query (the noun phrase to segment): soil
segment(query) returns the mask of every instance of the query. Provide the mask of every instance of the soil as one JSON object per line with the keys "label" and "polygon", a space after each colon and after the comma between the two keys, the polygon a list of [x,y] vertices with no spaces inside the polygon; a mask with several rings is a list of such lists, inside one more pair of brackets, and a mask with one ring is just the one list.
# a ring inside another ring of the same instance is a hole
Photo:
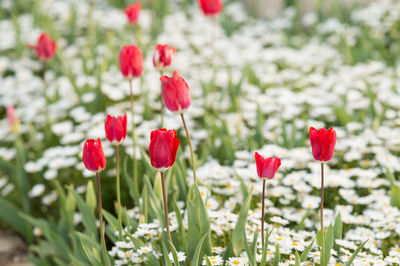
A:
{"label": "soil", "polygon": [[30,266],[34,265],[27,260],[28,255],[27,246],[21,238],[15,235],[8,233],[4,232],[0,230],[0,265],[5,266]]}

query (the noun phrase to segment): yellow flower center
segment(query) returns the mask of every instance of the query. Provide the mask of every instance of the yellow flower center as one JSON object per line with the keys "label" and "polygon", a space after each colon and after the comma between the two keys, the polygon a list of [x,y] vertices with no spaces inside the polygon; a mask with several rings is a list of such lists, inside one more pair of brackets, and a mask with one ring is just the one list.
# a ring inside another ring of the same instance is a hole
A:
{"label": "yellow flower center", "polygon": [[240,262],[237,260],[235,260],[231,263],[235,264],[239,264]]}

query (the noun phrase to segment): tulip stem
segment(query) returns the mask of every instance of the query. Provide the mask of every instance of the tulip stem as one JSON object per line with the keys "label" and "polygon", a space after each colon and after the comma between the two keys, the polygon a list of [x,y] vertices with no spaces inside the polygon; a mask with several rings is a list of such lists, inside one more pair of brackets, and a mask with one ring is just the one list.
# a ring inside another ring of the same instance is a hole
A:
{"label": "tulip stem", "polygon": [[42,75],[43,87],[43,92],[45,100],[45,114],[47,122],[48,127],[50,128],[50,124],[49,107],[49,101],[47,93],[47,86],[48,88],[45,75],[46,77],[47,67],[48,69],[47,62],[45,61],[43,61]]}
{"label": "tulip stem", "polygon": [[324,164],[322,161],[321,166],[321,200],[320,213],[321,231],[321,254],[320,259],[321,257],[321,265],[326,265],[325,258],[325,252],[324,233],[324,225],[323,218],[324,200]]}
{"label": "tulip stem", "polygon": [[139,199],[138,201],[139,194],[139,190],[138,192],[139,187],[137,175],[137,170],[136,151],[136,141],[135,132],[134,113],[134,99],[133,88],[132,79],[129,79],[130,93],[130,102],[132,125],[131,123],[132,128],[132,132],[133,150],[133,176],[132,176],[134,184],[134,190],[137,198],[136,199],[137,203],[136,201],[137,206],[139,206]]}
{"label": "tulip stem", "polygon": [[264,218],[265,200],[265,187],[266,181],[267,180],[263,179],[262,196],[262,204],[261,221],[261,235],[262,249],[262,253],[264,249]]}
{"label": "tulip stem", "polygon": [[98,171],[96,174],[97,180],[98,200],[98,209],[100,225],[100,236],[101,240],[102,252],[101,252],[103,256],[104,264],[108,266],[109,264],[108,258],[106,245],[105,241],[104,228],[102,212],[102,199],[101,190],[100,175]]}
{"label": "tulip stem", "polygon": [[[161,87],[161,128],[165,127],[164,126],[164,104],[162,92],[162,84]],[[160,70],[160,74],[161,78],[163,76],[163,72],[161,71]]]}
{"label": "tulip stem", "polygon": [[170,242],[173,243],[172,240],[170,232],[169,223],[168,211],[167,198],[166,192],[165,181],[164,171],[160,171],[162,184],[163,198],[164,210],[165,220],[165,224],[167,232],[167,235]]}
{"label": "tulip stem", "polygon": [[194,153],[192,143],[190,134],[187,127],[183,112],[180,113],[180,114],[187,137],[190,150],[191,156],[192,168],[194,180],[194,183],[197,184],[196,170],[196,166]]}
{"label": "tulip stem", "polygon": [[115,145],[116,163],[116,184],[117,202],[117,206],[119,230],[119,238],[122,239],[122,208],[121,203],[120,184],[120,176],[119,157],[119,146],[117,145]]}

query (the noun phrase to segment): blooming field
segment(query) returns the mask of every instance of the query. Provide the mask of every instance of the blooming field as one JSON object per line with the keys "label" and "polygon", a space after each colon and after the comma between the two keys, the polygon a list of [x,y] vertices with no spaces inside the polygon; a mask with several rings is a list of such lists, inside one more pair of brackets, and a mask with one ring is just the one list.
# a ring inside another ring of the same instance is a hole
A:
{"label": "blooming field", "polygon": [[[369,6],[337,11],[329,16],[318,12],[300,16],[295,7],[288,7],[282,16],[267,20],[249,17],[239,1],[226,1],[219,15],[209,16],[196,2],[159,0],[143,1],[141,7],[125,13],[123,1],[47,1],[3,0],[0,4],[0,100],[2,117],[0,131],[0,226],[21,235],[28,244],[32,263],[42,265],[299,265],[400,265],[400,159],[400,69],[397,64],[400,53],[400,4],[395,1],[380,1]],[[336,133],[333,157],[326,159],[316,156],[315,149],[324,147],[325,138],[316,144],[310,143],[310,128],[334,128]],[[255,151],[266,157],[279,157],[282,164],[266,174],[260,169],[263,158],[255,160]],[[324,234],[320,230],[321,160],[324,164]],[[155,47],[166,42],[171,46],[169,66],[159,65],[166,60]],[[140,68],[137,51],[123,50],[122,46],[136,44],[143,55],[143,71],[132,71]],[[263,184],[265,184],[264,232],[261,228]],[[98,176],[101,181],[101,202],[98,198],[96,171],[104,169]],[[48,36],[43,47],[37,39],[44,31]],[[98,148],[97,138],[102,140],[105,164]],[[177,142],[174,131],[154,131],[163,127],[169,130],[176,129]],[[123,115],[119,121],[106,115]],[[164,212],[168,210],[169,224],[167,228]]]}

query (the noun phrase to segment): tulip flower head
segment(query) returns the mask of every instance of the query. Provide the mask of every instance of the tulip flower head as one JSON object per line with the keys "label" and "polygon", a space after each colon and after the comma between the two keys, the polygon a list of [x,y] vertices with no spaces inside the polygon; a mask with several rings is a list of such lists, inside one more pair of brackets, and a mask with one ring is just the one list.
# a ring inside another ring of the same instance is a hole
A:
{"label": "tulip flower head", "polygon": [[314,159],[318,161],[325,162],[331,160],[333,155],[336,142],[336,131],[332,128],[328,129],[322,128],[320,130],[316,130],[313,126],[310,129],[310,140]]}
{"label": "tulip flower head", "polygon": [[133,24],[137,23],[139,19],[139,15],[141,10],[141,3],[139,2],[137,2],[133,4],[126,7],[125,11],[126,17],[127,15],[128,22],[129,24]]}
{"label": "tulip flower head", "polygon": [[179,141],[176,136],[177,134],[175,130],[167,130],[165,128],[161,129],[152,131],[150,137],[150,141],[149,152],[152,166],[159,171],[164,171],[169,168],[174,164],[176,157],[177,150],[179,146]]}
{"label": "tulip flower head", "polygon": [[263,179],[273,179],[277,171],[281,164],[281,162],[280,158],[276,157],[272,157],[266,158],[261,155],[257,152],[255,152],[255,157],[257,169],[257,173],[260,178]]}
{"label": "tulip flower head", "polygon": [[98,172],[102,171],[105,168],[106,164],[106,159],[103,151],[101,141],[99,137],[97,140],[91,139],[86,140],[86,142],[84,143],[82,159],[85,166],[89,171]]}
{"label": "tulip flower head", "polygon": [[160,45],[162,44],[157,44],[157,45],[154,52],[153,59],[153,63],[154,67],[160,71],[162,71],[172,63],[172,59],[176,51],[175,47],[171,47],[170,48],[168,44]]}
{"label": "tulip flower head", "polygon": [[221,11],[223,7],[223,3],[222,0],[198,0],[200,6],[205,16],[213,16],[218,15]]}
{"label": "tulip flower head", "polygon": [[37,55],[38,59],[43,61],[47,61],[54,57],[56,50],[56,42],[52,40],[50,36],[44,33],[42,33],[39,37],[36,45],[28,45],[29,48],[35,50]]}
{"label": "tulip flower head", "polygon": [[105,126],[105,131],[107,139],[114,145],[117,145],[121,143],[125,140],[127,133],[127,116],[125,112],[123,116],[114,116],[108,115],[106,119]]}
{"label": "tulip flower head", "polygon": [[20,122],[17,116],[16,116],[14,107],[12,105],[8,105],[6,109],[7,116],[8,122],[10,128],[13,133],[18,133],[19,131],[20,126]]}
{"label": "tulip flower head", "polygon": [[122,74],[125,78],[130,79],[136,78],[140,76],[143,70],[143,56],[141,51],[139,47],[135,45],[132,45],[128,46],[123,46],[121,50],[119,55],[119,59],[120,69]]}
{"label": "tulip flower head", "polygon": [[191,98],[189,88],[185,80],[179,75],[178,71],[174,71],[173,75],[172,77],[162,76],[160,79],[162,83],[162,93],[164,102],[167,108],[172,112],[177,112],[181,113],[189,107],[191,103]]}

